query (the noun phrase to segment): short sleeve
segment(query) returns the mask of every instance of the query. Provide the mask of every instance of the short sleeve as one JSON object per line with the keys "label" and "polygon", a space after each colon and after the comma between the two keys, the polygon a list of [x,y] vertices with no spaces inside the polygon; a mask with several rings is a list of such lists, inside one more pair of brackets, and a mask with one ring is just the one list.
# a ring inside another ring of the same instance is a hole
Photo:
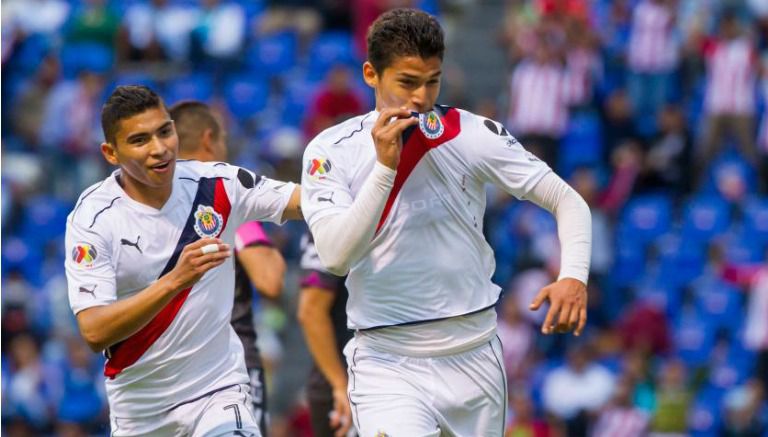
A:
{"label": "short sleeve", "polygon": [[67,222],[65,242],[66,250],[65,268],[67,280],[68,295],[71,309],[76,314],[85,309],[96,306],[102,306],[110,304],[117,300],[116,284],[116,275],[112,258],[111,245],[104,236],[95,231],[84,227],[74,222]]}
{"label": "short sleeve", "polygon": [[476,134],[469,159],[476,177],[483,182],[491,183],[520,199],[524,198],[532,189],[551,169],[542,161],[530,152],[524,149],[517,139],[512,136],[503,125],[492,120],[478,117],[478,121],[473,128]]}
{"label": "short sleeve", "polygon": [[354,199],[350,187],[350,183],[346,175],[344,164],[340,155],[330,156],[322,142],[322,137],[318,137],[306,148],[303,159],[303,167],[301,181],[302,188],[301,197],[302,210],[306,221],[311,226],[318,220],[329,215],[343,211],[351,206]]}
{"label": "short sleeve", "polygon": [[284,211],[296,186],[294,183],[275,180],[262,176],[257,176],[243,168],[232,166],[231,170],[235,172],[234,179],[230,182],[236,201],[236,205],[232,205],[233,210],[240,212],[243,222],[252,221],[266,221],[281,224]]}

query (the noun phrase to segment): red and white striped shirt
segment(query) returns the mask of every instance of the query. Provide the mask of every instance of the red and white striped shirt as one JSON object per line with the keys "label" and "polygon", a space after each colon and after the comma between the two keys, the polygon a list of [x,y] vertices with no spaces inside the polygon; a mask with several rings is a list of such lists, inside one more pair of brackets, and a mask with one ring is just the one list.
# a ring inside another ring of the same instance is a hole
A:
{"label": "red and white striped shirt", "polygon": [[649,423],[649,416],[644,412],[636,408],[630,407],[609,407],[602,412],[599,417],[592,434],[592,437],[613,437],[617,436],[626,437],[638,437],[646,435]]}
{"label": "red and white striped shirt", "polygon": [[756,53],[750,41],[746,38],[739,38],[728,41],[724,40],[715,42],[707,52],[707,78],[705,102],[705,109],[708,114],[749,115],[755,113],[755,89],[757,77]]}
{"label": "red and white striped shirt", "polygon": [[522,61],[515,69],[511,76],[510,99],[510,111],[508,119],[508,123],[515,135],[537,134],[558,137],[563,135],[567,127],[569,112],[569,107],[573,99],[571,83],[571,79],[566,69],[558,64],[543,64],[531,61]]}
{"label": "red and white striped shirt", "polygon": [[678,62],[677,44],[673,34],[675,17],[671,9],[667,6],[648,0],[642,0],[634,10],[628,50],[628,64],[631,71],[642,73],[658,73],[671,71]]}

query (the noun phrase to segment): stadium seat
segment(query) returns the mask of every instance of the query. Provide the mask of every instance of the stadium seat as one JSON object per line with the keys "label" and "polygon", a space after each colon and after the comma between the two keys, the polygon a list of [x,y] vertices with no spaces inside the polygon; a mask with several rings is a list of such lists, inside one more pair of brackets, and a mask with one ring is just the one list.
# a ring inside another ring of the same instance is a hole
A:
{"label": "stadium seat", "polygon": [[[16,70],[21,75],[26,76],[34,74],[49,51],[51,44],[50,40],[42,34],[34,34],[25,39],[16,50],[16,52],[12,58],[13,62],[7,65],[8,68]],[[5,77],[8,77],[7,71]]]}
{"label": "stadium seat", "polygon": [[768,243],[768,197],[753,197],[747,201],[743,211],[744,215],[743,222],[745,234],[749,235],[761,241],[765,244]]}
{"label": "stadium seat", "polygon": [[743,304],[743,294],[737,289],[723,282],[719,278],[703,277],[701,280],[693,283],[693,288],[699,310],[703,316],[707,318],[709,323],[713,324],[715,330],[725,330],[731,334],[737,332],[743,322],[744,305]]}
{"label": "stadium seat", "polygon": [[171,105],[182,100],[196,100],[207,101],[212,97],[214,92],[212,80],[209,76],[201,74],[192,74],[174,79],[166,84],[164,96],[167,103]]}
{"label": "stadium seat", "polygon": [[62,46],[60,54],[61,66],[64,77],[71,78],[75,77],[79,72],[85,70],[100,73],[106,73],[110,71],[113,65],[114,58],[114,54],[111,48],[97,43],[73,43]]}
{"label": "stadium seat", "polygon": [[698,241],[686,240],[676,233],[672,233],[663,236],[655,241],[658,256],[659,276],[661,278],[672,286],[679,287],[685,286],[691,281],[699,277],[704,270],[706,262],[706,247],[702,242]]}
{"label": "stadium seat", "polygon": [[719,429],[722,422],[721,402],[724,392],[718,388],[707,385],[698,392],[689,411],[688,419],[689,427],[689,435],[700,437],[719,436]]}
{"label": "stadium seat", "polygon": [[602,126],[598,115],[594,112],[580,112],[573,115],[569,122],[565,136],[561,144],[560,157],[558,164],[560,172],[567,178],[577,166],[588,165],[596,165],[600,162],[603,152],[602,133]]}
{"label": "stadium seat", "polygon": [[300,126],[306,115],[307,108],[310,102],[314,100],[314,96],[317,92],[320,86],[320,82],[310,80],[305,77],[296,77],[287,81],[286,87],[282,95],[282,119],[285,124],[296,127]]}
{"label": "stadium seat", "polygon": [[336,64],[357,65],[358,61],[354,56],[355,50],[352,35],[346,32],[324,32],[317,36],[310,47],[307,68],[310,78],[318,80],[324,78],[327,72]]}
{"label": "stadium seat", "polygon": [[667,232],[671,225],[671,202],[668,197],[661,195],[644,195],[635,198],[629,202],[622,212],[619,227],[623,235],[631,235],[638,239],[647,243]]}
{"label": "stadium seat", "polygon": [[703,315],[698,307],[687,305],[680,310],[680,315],[673,325],[673,341],[679,357],[690,367],[694,368],[706,365],[715,342],[715,326]]}
{"label": "stadium seat", "polygon": [[260,75],[269,76],[286,73],[296,65],[297,57],[298,40],[296,34],[288,32],[280,33],[266,36],[254,42],[252,46],[247,52],[246,64],[250,70]]}
{"label": "stadium seat", "polygon": [[724,236],[723,240],[725,251],[727,261],[734,264],[748,264],[764,262],[766,254],[766,246],[762,238],[744,230],[731,232]]}
{"label": "stadium seat", "polygon": [[224,95],[227,105],[234,116],[241,120],[252,117],[267,107],[270,94],[269,83],[265,80],[251,75],[249,76],[241,76],[230,79],[224,87]]}
{"label": "stadium seat", "polygon": [[727,230],[731,222],[730,208],[727,202],[718,196],[707,195],[702,195],[688,201],[684,209],[683,224],[683,238],[689,241],[702,242],[708,241],[714,237],[723,233]]}
{"label": "stadium seat", "polygon": [[27,202],[27,206],[23,214],[22,223],[20,229],[20,236],[32,246],[33,250],[42,250],[46,243],[64,236],[67,217],[73,206],[53,197],[43,195],[31,198]]}

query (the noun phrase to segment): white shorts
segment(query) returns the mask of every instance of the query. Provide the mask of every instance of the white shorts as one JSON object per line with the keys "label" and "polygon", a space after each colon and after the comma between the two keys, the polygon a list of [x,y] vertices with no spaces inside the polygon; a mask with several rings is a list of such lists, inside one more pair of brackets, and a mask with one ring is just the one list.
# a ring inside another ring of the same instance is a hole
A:
{"label": "white shorts", "polygon": [[134,419],[130,418],[119,418],[111,417],[112,437],[135,436],[179,436],[202,437],[236,436],[261,437],[258,422],[254,416],[253,407],[248,385],[241,384],[222,389],[203,397],[186,402],[158,415]]}
{"label": "white shorts", "polygon": [[427,436],[496,437],[503,436],[507,401],[506,382],[500,341],[495,337],[488,342],[468,351],[446,356],[419,358],[396,355],[360,346],[354,338],[345,347],[349,378],[348,391],[355,425],[361,437],[418,437]]}

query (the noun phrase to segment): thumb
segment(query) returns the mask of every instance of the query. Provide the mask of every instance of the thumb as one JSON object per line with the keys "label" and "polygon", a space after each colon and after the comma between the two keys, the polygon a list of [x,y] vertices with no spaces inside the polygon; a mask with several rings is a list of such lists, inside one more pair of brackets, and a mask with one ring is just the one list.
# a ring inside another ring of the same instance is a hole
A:
{"label": "thumb", "polygon": [[545,287],[538,293],[532,302],[529,307],[529,309],[534,311],[539,309],[548,296],[548,288]]}

